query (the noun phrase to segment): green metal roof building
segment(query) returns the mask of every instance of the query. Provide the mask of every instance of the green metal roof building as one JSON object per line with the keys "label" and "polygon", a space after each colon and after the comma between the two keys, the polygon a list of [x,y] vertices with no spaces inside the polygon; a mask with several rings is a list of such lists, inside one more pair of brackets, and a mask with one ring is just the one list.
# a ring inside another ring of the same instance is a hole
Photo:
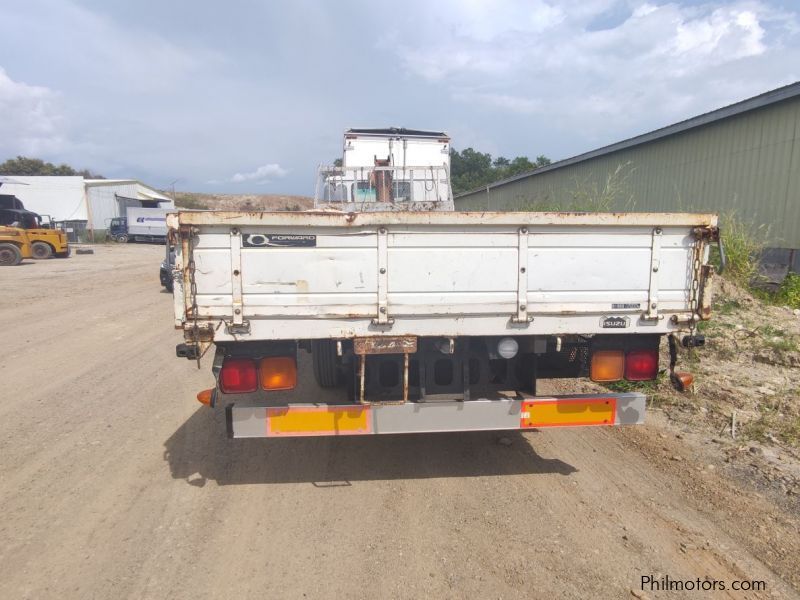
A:
{"label": "green metal roof building", "polygon": [[800,81],[726,107],[508,179],[456,196],[456,210],[577,210],[692,211],[735,213],[740,219],[768,229],[769,247],[800,249]]}

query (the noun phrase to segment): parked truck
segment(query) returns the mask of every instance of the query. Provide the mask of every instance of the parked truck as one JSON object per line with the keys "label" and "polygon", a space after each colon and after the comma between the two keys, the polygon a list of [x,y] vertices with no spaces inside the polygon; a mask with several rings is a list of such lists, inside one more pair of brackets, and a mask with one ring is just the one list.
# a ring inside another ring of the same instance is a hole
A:
{"label": "parked truck", "polygon": [[114,241],[124,243],[135,241],[142,242],[164,243],[166,239],[166,216],[172,209],[139,207],[126,207],[126,217],[118,217],[111,219],[108,232],[110,238]]}
{"label": "parked truck", "polygon": [[[315,210],[304,212],[180,212],[168,216],[169,235],[177,250],[173,270],[175,327],[184,333],[176,355],[197,361],[212,348],[211,369],[217,385],[198,394],[199,402],[225,409],[229,435],[233,438],[525,429],[556,426],[611,426],[643,423],[646,397],[638,392],[543,396],[536,393],[540,379],[587,377],[596,382],[651,381],[660,374],[659,349],[665,336],[670,350],[669,375],[679,389],[691,385],[691,374],[676,371],[678,348],[703,345],[697,323],[710,317],[712,266],[708,265],[709,245],[720,242],[715,214],[663,213],[453,212],[449,182],[448,137],[443,133],[389,129],[346,131],[343,166],[321,168]],[[314,386],[310,386],[299,354],[310,351]],[[438,148],[423,161],[413,156],[416,145]],[[396,148],[406,151],[405,165],[397,160]],[[348,152],[361,156],[357,165],[348,160]]]}

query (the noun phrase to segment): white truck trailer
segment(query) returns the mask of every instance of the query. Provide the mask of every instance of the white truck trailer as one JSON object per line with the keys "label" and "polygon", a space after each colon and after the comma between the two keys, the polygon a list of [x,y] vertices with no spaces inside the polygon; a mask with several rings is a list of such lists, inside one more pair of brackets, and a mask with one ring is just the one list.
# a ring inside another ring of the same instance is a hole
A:
{"label": "white truck trailer", "polygon": [[112,219],[109,226],[109,235],[114,241],[122,243],[134,241],[164,243],[167,233],[166,217],[173,209],[143,207],[126,207],[126,216]]}
{"label": "white truck trailer", "polygon": [[[176,349],[179,356],[197,360],[214,346],[212,368],[217,386],[198,394],[198,401],[225,409],[230,435],[235,438],[481,430],[519,430],[550,426],[607,426],[643,423],[646,396],[634,393],[542,397],[535,394],[538,379],[588,377],[598,382],[654,380],[658,375],[660,340],[668,336],[672,359],[668,368],[676,386],[690,385],[690,375],[674,372],[677,347],[703,345],[695,326],[710,315],[712,267],[707,264],[709,245],[719,240],[716,215],[675,213],[578,213],[403,211],[394,207],[390,211],[226,212],[182,212],[168,216],[168,230],[177,251],[173,275],[175,325],[186,338]],[[315,387],[298,374],[298,353],[310,351]],[[388,171],[395,181],[403,181],[402,164]],[[367,167],[352,183],[371,181]],[[450,191],[437,202],[448,202]]]}

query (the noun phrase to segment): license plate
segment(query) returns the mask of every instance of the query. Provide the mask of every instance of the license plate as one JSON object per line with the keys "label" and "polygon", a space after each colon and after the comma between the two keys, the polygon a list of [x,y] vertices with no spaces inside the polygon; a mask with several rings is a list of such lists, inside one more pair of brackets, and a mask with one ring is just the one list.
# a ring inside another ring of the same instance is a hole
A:
{"label": "license plate", "polygon": [[557,426],[614,425],[616,410],[616,398],[573,399],[559,398],[557,399],[548,399],[534,400],[523,402],[521,413],[521,428],[533,428]]}

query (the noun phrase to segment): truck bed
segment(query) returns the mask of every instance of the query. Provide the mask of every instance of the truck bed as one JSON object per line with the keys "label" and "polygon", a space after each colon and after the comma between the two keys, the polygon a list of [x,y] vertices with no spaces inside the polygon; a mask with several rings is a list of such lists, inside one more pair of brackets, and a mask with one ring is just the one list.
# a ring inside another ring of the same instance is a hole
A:
{"label": "truck bed", "polygon": [[180,328],[207,326],[217,341],[320,339],[386,335],[444,336],[502,335],[507,332],[523,335],[626,333],[665,333],[676,330],[701,307],[704,284],[700,274],[708,253],[707,234],[718,225],[716,215],[677,213],[548,213],[434,212],[426,213],[242,212],[189,212],[170,214],[167,225],[177,248],[175,271],[175,325]]}

